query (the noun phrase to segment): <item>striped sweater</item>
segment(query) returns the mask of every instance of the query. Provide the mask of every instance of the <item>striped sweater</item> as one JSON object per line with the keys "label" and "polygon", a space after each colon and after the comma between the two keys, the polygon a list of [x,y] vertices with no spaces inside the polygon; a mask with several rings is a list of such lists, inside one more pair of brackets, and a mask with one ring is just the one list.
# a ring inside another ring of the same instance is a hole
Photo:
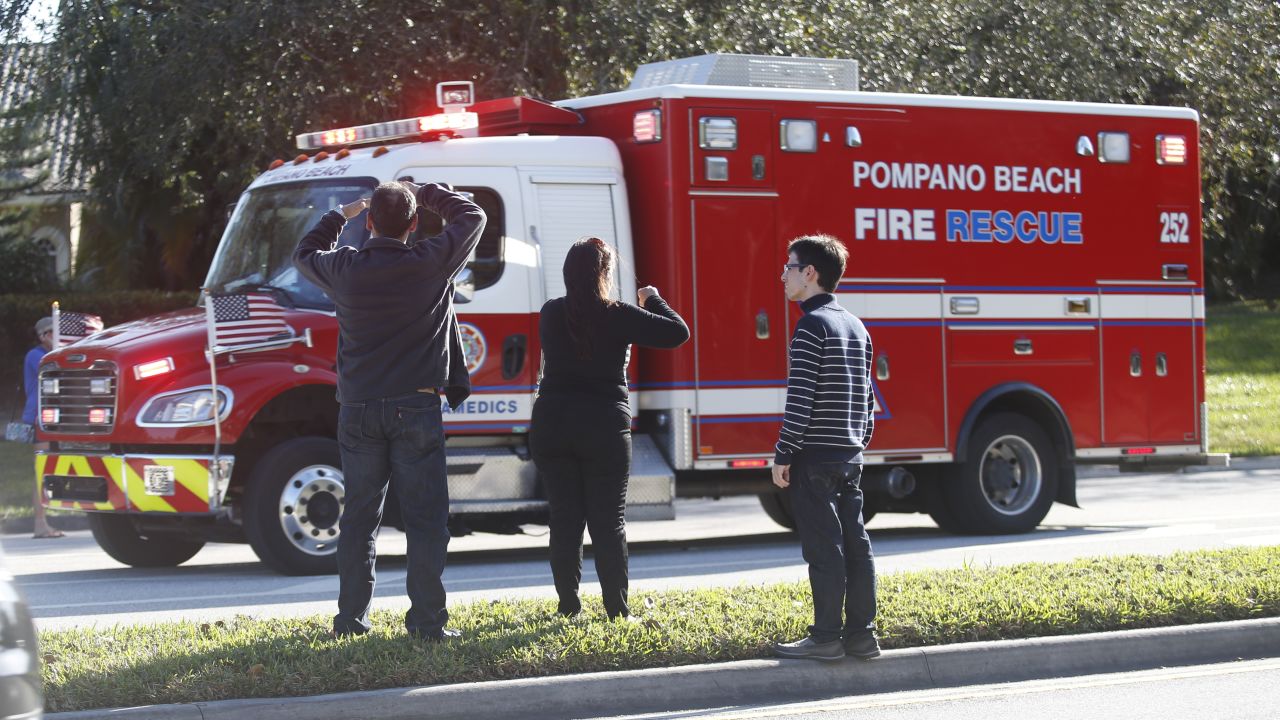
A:
{"label": "striped sweater", "polygon": [[833,295],[824,293],[805,300],[801,305],[804,314],[798,323],[790,345],[790,363],[784,419],[775,455],[775,465],[788,465],[799,458],[808,463],[861,461],[861,452],[869,445],[874,428],[873,397],[871,386],[872,344],[869,334],[861,321],[839,305]]}

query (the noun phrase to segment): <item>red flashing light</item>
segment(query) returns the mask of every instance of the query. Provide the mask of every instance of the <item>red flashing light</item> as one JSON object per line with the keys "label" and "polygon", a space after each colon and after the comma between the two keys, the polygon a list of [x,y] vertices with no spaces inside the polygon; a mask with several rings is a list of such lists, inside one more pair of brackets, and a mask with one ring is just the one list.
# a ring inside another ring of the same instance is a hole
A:
{"label": "red flashing light", "polygon": [[762,468],[768,466],[769,461],[765,459],[745,459],[741,460],[733,460],[728,463],[730,468]]}
{"label": "red flashing light", "polygon": [[661,141],[661,111],[656,108],[635,113],[633,120],[633,138],[636,143],[649,143]]}
{"label": "red flashing light", "polygon": [[1182,136],[1161,135],[1156,137],[1157,147],[1157,163],[1163,165],[1182,165],[1186,163],[1187,155],[1187,147],[1186,138]]}
{"label": "red flashing light", "polygon": [[1133,448],[1126,448],[1122,450],[1122,455],[1150,455],[1155,453],[1156,449],[1153,447],[1137,447]]}
{"label": "red flashing light", "polygon": [[90,408],[88,416],[88,422],[91,424],[107,424],[110,420],[110,409],[106,408]]}
{"label": "red flashing light", "polygon": [[346,145],[361,144],[405,138],[414,138],[422,135],[439,133],[451,136],[473,136],[477,134],[479,116],[473,112],[447,112],[439,114],[346,128],[341,128],[302,134],[296,137],[298,149],[307,150]]}
{"label": "red flashing light", "polygon": [[41,423],[46,425],[58,423],[60,416],[60,412],[58,408],[41,408]]}

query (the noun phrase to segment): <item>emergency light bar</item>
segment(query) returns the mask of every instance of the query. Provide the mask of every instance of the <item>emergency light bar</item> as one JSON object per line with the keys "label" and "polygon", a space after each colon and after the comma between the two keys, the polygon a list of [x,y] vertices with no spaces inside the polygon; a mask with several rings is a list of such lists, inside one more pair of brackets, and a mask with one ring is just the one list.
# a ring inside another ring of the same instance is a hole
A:
{"label": "emergency light bar", "polygon": [[452,136],[474,136],[479,125],[477,113],[471,112],[452,112],[365,125],[299,134],[296,138],[298,148],[304,150],[378,142],[430,134],[448,134]]}

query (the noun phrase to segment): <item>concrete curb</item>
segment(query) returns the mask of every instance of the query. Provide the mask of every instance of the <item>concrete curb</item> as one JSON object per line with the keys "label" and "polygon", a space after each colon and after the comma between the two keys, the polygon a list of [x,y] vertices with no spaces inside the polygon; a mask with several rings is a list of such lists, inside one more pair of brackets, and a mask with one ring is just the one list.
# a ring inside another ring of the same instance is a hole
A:
{"label": "concrete curb", "polygon": [[519,716],[529,719],[660,712],[761,703],[820,699],[829,697],[1127,671],[1280,656],[1280,617],[1196,625],[1008,641],[969,643],[889,651],[873,662],[849,660],[833,663],[794,660],[757,660],[633,671],[614,672],[347,693],[297,698],[252,699],[50,714],[51,720],[86,720],[105,717],[132,720],[242,720],[247,717],[265,720],[326,720],[454,718],[473,720]]}

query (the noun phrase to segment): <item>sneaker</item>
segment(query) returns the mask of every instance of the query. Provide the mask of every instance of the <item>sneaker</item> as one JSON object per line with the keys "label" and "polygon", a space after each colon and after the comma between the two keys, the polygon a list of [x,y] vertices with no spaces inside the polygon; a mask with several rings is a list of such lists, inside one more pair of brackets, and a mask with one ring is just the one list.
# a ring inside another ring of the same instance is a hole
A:
{"label": "sneaker", "polygon": [[879,656],[881,652],[876,636],[872,633],[866,633],[844,639],[843,648],[847,655],[863,660],[869,660]]}
{"label": "sneaker", "polygon": [[834,661],[839,660],[845,656],[845,650],[839,639],[827,642],[816,642],[810,636],[798,641],[787,643],[774,643],[773,650],[776,657],[795,659],[813,659],[827,661]]}
{"label": "sneaker", "polygon": [[459,630],[445,628],[438,631],[429,633],[425,632],[413,631],[409,634],[416,639],[431,643],[436,643],[459,639],[463,636]]}

